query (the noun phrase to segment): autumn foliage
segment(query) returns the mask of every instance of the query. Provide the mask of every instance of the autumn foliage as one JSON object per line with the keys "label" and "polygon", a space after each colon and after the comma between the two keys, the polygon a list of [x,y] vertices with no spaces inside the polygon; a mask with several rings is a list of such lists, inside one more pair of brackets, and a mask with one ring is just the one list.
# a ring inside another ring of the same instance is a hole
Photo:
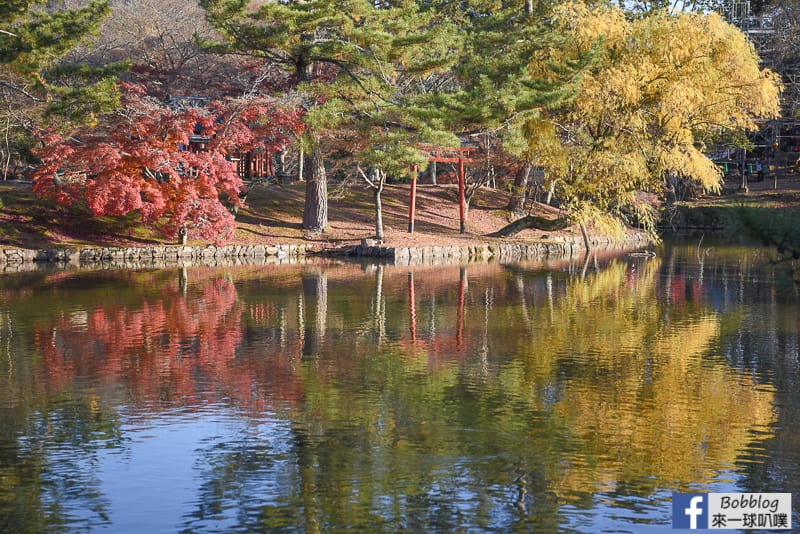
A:
{"label": "autumn foliage", "polygon": [[[420,145],[455,146],[480,141],[480,166],[472,165],[469,198],[485,184],[502,185],[516,168],[514,209],[521,212],[529,188],[567,214],[570,221],[597,233],[618,232],[631,223],[655,234],[662,206],[688,193],[719,190],[723,175],[708,155],[719,147],[744,146],[748,135],[780,112],[781,77],[761,65],[755,49],[741,30],[714,13],[653,9],[635,16],[621,6],[564,2],[535,4],[531,2],[383,3],[328,0],[313,3],[203,0],[191,9],[149,0],[115,11],[90,51],[91,64],[106,65],[131,57],[130,69],[103,78],[107,105],[82,114],[82,126],[66,140],[49,129],[39,137],[34,190],[63,204],[84,203],[94,215],[136,215],[169,238],[179,235],[223,243],[234,235],[234,212],[244,191],[233,161],[239,153],[254,149],[283,150],[292,142],[300,176],[307,180],[302,228],[312,233],[325,232],[328,225],[327,177],[365,177],[375,193],[376,236],[383,236],[380,196],[385,178],[400,178],[428,163]],[[183,103],[167,95],[177,93],[206,96]],[[112,113],[96,111],[117,103],[116,76],[122,105]],[[75,56],[72,67],[100,76]],[[27,64],[11,53],[11,62],[18,69]]]}
{"label": "autumn foliage", "polygon": [[35,193],[65,205],[85,202],[94,215],[122,216],[134,212],[139,213],[144,224],[154,227],[167,238],[174,238],[184,227],[189,237],[224,242],[233,236],[235,223],[230,207],[239,205],[243,184],[236,171],[235,154],[259,147],[282,150],[300,130],[300,112],[282,110],[264,101],[231,99],[202,106],[171,105],[147,96],[139,85],[121,84],[124,96],[122,109],[103,118],[97,125],[80,129],[68,140],[51,131],[40,135],[41,146],[37,154],[42,161],[33,176]]}
{"label": "autumn foliage", "polygon": [[[580,3],[567,3],[559,8],[560,31],[569,36],[564,52],[567,58],[592,57],[571,100],[555,111],[551,110],[525,125],[530,152],[548,172],[556,194],[575,221],[590,221],[613,227],[631,219],[653,232],[656,218],[649,193],[662,197],[682,184],[708,191],[719,191],[722,178],[720,170],[707,156],[708,148],[721,138],[731,138],[737,132],[756,131],[760,119],[773,118],[779,113],[779,78],[772,70],[759,68],[759,58],[743,33],[714,14],[684,13],[674,16],[661,11],[631,21],[619,7],[589,7]],[[552,52],[547,49],[530,65],[539,77],[548,73],[538,71]]]}

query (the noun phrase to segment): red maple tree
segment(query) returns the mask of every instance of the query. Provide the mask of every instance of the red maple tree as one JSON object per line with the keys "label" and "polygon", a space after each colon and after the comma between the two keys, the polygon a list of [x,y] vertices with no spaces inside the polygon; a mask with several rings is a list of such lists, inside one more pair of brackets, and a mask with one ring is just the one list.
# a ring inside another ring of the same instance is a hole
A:
{"label": "red maple tree", "polygon": [[228,99],[202,106],[175,106],[148,96],[140,85],[122,83],[123,106],[115,113],[102,117],[95,126],[82,128],[67,139],[54,132],[42,133],[37,154],[42,164],[33,172],[34,192],[68,206],[84,200],[94,215],[120,216],[138,211],[144,224],[154,227],[167,238],[174,238],[183,230],[188,236],[221,243],[230,239],[235,229],[235,221],[230,208],[239,205],[243,184],[231,155],[260,146],[274,151],[284,149],[302,127],[300,110],[283,110],[263,99]]}

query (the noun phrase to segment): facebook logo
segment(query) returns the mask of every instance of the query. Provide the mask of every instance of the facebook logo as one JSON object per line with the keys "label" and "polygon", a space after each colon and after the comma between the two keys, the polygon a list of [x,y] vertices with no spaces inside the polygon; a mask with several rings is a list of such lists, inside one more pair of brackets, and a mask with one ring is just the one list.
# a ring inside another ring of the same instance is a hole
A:
{"label": "facebook logo", "polygon": [[708,529],[708,494],[700,494],[672,493],[672,529]]}

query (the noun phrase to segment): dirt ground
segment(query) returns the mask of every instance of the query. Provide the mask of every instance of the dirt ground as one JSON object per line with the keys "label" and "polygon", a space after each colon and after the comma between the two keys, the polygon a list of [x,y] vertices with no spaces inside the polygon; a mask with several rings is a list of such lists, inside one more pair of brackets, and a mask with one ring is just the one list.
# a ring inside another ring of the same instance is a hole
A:
{"label": "dirt ground", "polygon": [[[467,212],[466,233],[461,235],[457,186],[451,185],[419,185],[417,189],[416,213],[413,233],[409,233],[409,209],[410,189],[408,185],[388,185],[382,195],[384,230],[384,243],[390,246],[421,246],[466,244],[478,240],[485,242],[493,240],[487,235],[502,228],[510,222],[510,212],[506,209],[509,199],[508,194],[498,189],[482,189],[474,198]],[[304,193],[301,185],[260,187],[251,193],[248,199],[250,206],[239,219],[241,224],[237,232],[237,241],[246,241],[257,236],[259,242],[284,243],[313,243],[321,247],[337,247],[358,244],[364,238],[372,238],[375,234],[375,220],[374,203],[371,193],[363,189],[338,190],[333,186],[330,191],[328,231],[321,235],[309,235],[302,231],[302,206]],[[515,237],[521,240],[542,239],[556,233],[526,229]],[[560,217],[559,210],[543,205],[536,205],[535,212],[539,215],[553,219]],[[568,229],[561,234],[570,234],[578,230]],[[270,206],[284,206],[273,211]],[[291,211],[285,206],[295,206]]]}
{"label": "dirt ground", "polygon": [[[506,209],[509,199],[508,193],[501,189],[483,189],[476,194],[467,213],[466,234],[460,234],[458,190],[456,185],[421,185],[417,188],[415,230],[413,234],[408,232],[408,211],[410,192],[408,185],[389,185],[382,195],[385,236],[385,243],[390,246],[423,246],[464,244],[477,241],[490,242],[494,239],[487,236],[511,222],[511,213]],[[337,247],[358,244],[361,239],[374,236],[374,208],[371,194],[362,188],[338,191],[336,187],[330,187],[329,220],[329,231],[320,236],[304,235],[302,228],[302,206],[304,192],[301,185],[273,186],[255,189],[248,200],[252,204],[245,216],[241,218],[236,240],[246,242],[255,237],[274,243],[314,243],[322,247]],[[800,177],[781,178],[776,182],[768,176],[763,182],[749,182],[749,190],[746,194],[739,190],[740,182],[725,182],[723,192],[691,200],[692,203],[705,204],[740,202],[768,202],[777,207],[800,208]],[[559,231],[526,230],[516,235],[514,240],[527,241],[564,236],[578,238],[581,234],[576,226]],[[530,206],[531,213],[554,220],[562,215],[559,209],[537,203]]]}
{"label": "dirt ground", "polygon": [[[355,245],[375,234],[373,197],[370,191],[360,185],[342,188],[333,183],[329,187],[329,228],[324,234],[310,235],[302,229],[304,183],[286,185],[258,185],[251,190],[246,205],[237,215],[237,229],[232,244],[304,244],[319,248],[337,248]],[[34,198],[28,182],[0,182],[0,246],[28,248],[100,246],[141,246],[157,244],[175,244],[143,228],[134,215],[124,218],[94,218],[84,211],[65,208]],[[409,188],[407,184],[387,185],[382,195],[385,236],[385,245],[392,246],[460,245],[494,240],[487,235],[509,224],[512,215],[506,208],[509,198],[508,193],[500,189],[483,189],[475,196],[467,213],[466,234],[459,234],[458,186],[419,184],[417,191],[415,233],[408,233]],[[702,204],[748,201],[766,201],[777,207],[800,208],[800,177],[782,178],[775,184],[771,177],[762,182],[750,182],[748,194],[738,191],[739,182],[727,182],[721,195],[710,195],[693,201]],[[575,227],[556,232],[526,230],[515,236],[514,240],[529,241],[563,236],[578,237],[580,233]],[[533,214],[552,219],[559,218],[559,210],[542,204],[530,207]],[[189,244],[204,244],[196,241]]]}

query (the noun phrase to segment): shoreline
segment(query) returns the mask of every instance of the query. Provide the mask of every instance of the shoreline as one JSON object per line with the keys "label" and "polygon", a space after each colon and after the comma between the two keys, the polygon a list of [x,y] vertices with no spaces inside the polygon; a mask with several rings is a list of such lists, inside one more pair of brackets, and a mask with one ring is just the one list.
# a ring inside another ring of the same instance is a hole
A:
{"label": "shoreline", "polygon": [[[414,265],[495,261],[508,262],[528,260],[568,259],[586,255],[584,240],[572,237],[557,237],[547,240],[524,241],[504,240],[485,241],[477,240],[466,245],[405,246],[395,247],[379,244],[365,238],[360,245],[334,248],[318,248],[312,245],[270,245],[182,246],[177,245],[132,247],[55,247],[46,249],[0,248],[0,269],[4,272],[19,272],[53,268],[79,268],[88,267],[111,268],[153,268],[200,264],[259,265],[304,261],[316,257],[331,257],[363,259],[396,265]],[[652,244],[646,235],[638,232],[626,234],[624,240],[598,236],[590,238],[591,251],[617,251],[621,253],[638,250]]]}

